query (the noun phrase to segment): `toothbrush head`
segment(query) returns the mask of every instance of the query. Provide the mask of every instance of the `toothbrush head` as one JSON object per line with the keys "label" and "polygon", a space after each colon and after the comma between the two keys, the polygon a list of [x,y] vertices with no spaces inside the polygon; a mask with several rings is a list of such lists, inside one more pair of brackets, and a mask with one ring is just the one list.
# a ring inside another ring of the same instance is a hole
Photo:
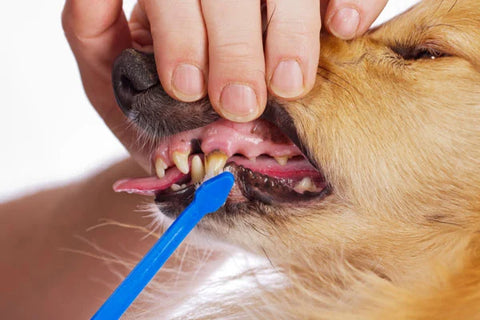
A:
{"label": "toothbrush head", "polygon": [[234,183],[234,176],[229,172],[224,172],[206,181],[199,186],[195,193],[194,200],[200,212],[205,213],[211,213],[216,211],[222,206],[223,206]]}

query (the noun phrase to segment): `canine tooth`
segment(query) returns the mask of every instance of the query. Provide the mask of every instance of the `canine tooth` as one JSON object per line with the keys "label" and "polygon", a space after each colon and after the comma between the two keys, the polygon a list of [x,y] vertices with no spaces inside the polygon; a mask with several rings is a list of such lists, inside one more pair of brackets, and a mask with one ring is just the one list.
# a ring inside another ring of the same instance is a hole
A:
{"label": "canine tooth", "polygon": [[192,183],[196,183],[202,181],[205,175],[205,171],[204,166],[202,160],[199,155],[194,155],[192,159],[191,170],[191,177]]}
{"label": "canine tooth", "polygon": [[159,178],[163,178],[165,175],[165,169],[169,168],[168,167],[166,163],[160,158],[157,158],[155,162],[155,169],[156,173]]}
{"label": "canine tooth", "polygon": [[183,188],[181,187],[183,186],[181,186],[177,184],[173,184],[172,183],[171,188],[173,191],[177,191]]}
{"label": "canine tooth", "polygon": [[281,156],[277,157],[274,157],[274,158],[281,166],[285,166],[287,164],[289,157],[287,156]]}
{"label": "canine tooth", "polygon": [[205,164],[206,178],[210,178],[217,175],[221,173],[225,165],[228,158],[228,156],[224,153],[220,151],[214,151],[212,152],[206,156]]}
{"label": "canine tooth", "polygon": [[172,159],[176,166],[182,173],[187,174],[189,173],[189,168],[188,159],[189,153],[187,152],[174,151],[172,154]]}
{"label": "canine tooth", "polygon": [[316,189],[315,185],[309,177],[306,177],[302,179],[294,188],[297,192],[302,193],[305,191],[315,191]]}

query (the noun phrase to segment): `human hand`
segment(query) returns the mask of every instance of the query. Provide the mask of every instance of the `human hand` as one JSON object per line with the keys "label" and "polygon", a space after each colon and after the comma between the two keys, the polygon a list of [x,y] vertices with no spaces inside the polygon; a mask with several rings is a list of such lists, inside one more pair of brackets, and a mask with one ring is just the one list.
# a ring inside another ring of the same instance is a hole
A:
{"label": "human hand", "polygon": [[133,47],[140,49],[154,51],[160,81],[166,92],[174,98],[184,101],[196,101],[208,93],[213,107],[221,116],[234,121],[242,122],[252,120],[260,116],[266,104],[268,89],[273,95],[286,99],[294,99],[304,96],[314,85],[319,55],[321,21],[325,21],[326,28],[339,37],[349,39],[366,31],[386,4],[387,0],[332,0],[328,1],[312,0],[268,0],[265,5],[264,24],[268,25],[264,44],[262,37],[262,14],[259,0],[176,0],[139,0],[128,23],[122,10],[122,0],[97,1],[93,0],[67,0],[62,19],[65,32],[77,60],[86,92],[90,100],[110,128],[135,156],[138,150],[133,150],[135,135],[123,125],[124,119],[116,104],[111,86],[111,70],[114,60],[124,48]]}

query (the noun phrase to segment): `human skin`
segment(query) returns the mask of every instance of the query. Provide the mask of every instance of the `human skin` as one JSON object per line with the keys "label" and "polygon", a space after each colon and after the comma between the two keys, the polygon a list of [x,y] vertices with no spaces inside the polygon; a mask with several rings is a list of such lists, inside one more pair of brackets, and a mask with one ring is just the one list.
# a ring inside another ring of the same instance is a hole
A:
{"label": "human skin", "polygon": [[[139,206],[148,200],[144,197],[114,193],[111,187],[114,181],[122,177],[142,174],[142,169],[130,158],[79,181],[42,191],[0,204],[0,250],[2,254],[0,261],[0,311],[4,319],[89,319],[119,284],[123,278],[156,241],[156,237],[163,232],[163,225],[153,231],[148,227],[152,221],[146,218],[147,212],[138,212]],[[155,278],[157,283],[164,284],[163,291],[158,291],[159,301],[155,304],[160,318],[185,300],[184,294],[188,294],[225,260],[221,253],[199,248],[189,250],[190,246],[183,244],[172,256]],[[172,283],[172,274],[171,270],[182,271],[182,277]]]}

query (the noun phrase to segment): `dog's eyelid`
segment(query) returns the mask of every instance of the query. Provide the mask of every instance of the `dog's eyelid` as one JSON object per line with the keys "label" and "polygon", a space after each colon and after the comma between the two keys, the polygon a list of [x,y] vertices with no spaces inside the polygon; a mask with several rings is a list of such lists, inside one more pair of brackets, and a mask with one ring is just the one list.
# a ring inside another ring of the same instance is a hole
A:
{"label": "dog's eyelid", "polygon": [[405,60],[413,60],[430,59],[434,60],[435,59],[445,57],[450,55],[435,48],[427,46],[415,46],[395,45],[390,46],[391,50]]}
{"label": "dog's eyelid", "polygon": [[424,58],[430,59],[434,59],[443,57],[447,56],[447,54],[435,49],[429,48],[418,48],[415,53],[415,55],[414,59],[426,59]]}

